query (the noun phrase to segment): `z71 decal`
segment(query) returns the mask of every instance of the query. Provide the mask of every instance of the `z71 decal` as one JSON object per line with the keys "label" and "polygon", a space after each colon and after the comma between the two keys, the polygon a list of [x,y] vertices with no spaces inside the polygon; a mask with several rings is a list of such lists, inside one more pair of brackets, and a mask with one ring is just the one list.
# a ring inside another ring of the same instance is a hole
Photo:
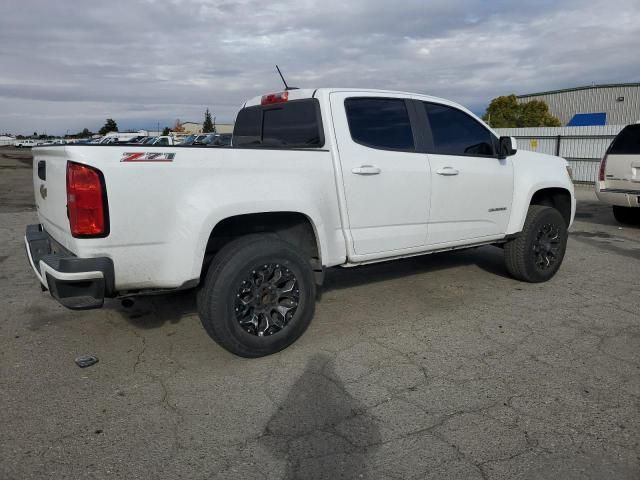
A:
{"label": "z71 decal", "polygon": [[121,162],[172,162],[175,157],[175,153],[169,153],[139,152],[131,152],[129,153],[123,153],[122,155]]}

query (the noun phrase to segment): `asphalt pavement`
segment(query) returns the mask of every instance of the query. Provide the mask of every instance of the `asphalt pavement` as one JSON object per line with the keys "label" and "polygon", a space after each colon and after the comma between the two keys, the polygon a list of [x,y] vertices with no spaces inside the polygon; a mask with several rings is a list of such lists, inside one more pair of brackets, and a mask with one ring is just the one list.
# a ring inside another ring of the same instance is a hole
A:
{"label": "asphalt pavement", "polygon": [[[597,202],[590,188],[578,188],[579,207],[564,263],[556,277],[545,284],[526,284],[508,278],[499,248],[487,247],[356,268],[330,270],[312,324],[300,340],[281,353],[256,360],[237,358],[210,341],[197,317],[193,292],[143,298],[127,309],[113,299],[104,309],[79,312],[64,309],[43,292],[27,264],[22,240],[25,224],[35,223],[29,154],[0,148],[0,472],[0,479],[56,478],[189,479],[640,479],[640,228],[620,226],[612,218],[610,208]],[[73,360],[80,354],[96,354],[99,362],[81,370]]]}

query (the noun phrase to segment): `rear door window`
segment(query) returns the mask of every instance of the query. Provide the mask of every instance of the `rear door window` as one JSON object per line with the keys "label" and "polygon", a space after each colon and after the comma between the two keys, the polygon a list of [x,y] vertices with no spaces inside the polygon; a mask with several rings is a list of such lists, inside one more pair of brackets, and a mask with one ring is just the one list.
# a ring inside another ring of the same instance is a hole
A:
{"label": "rear door window", "polygon": [[634,154],[636,155],[640,155],[640,124],[627,125],[618,135],[614,140],[609,150],[609,154],[626,155]]}
{"label": "rear door window", "polygon": [[429,122],[433,139],[433,149],[431,153],[447,155],[494,156],[494,137],[490,131],[469,115],[455,108],[439,104],[423,102]]}
{"label": "rear door window", "polygon": [[316,148],[324,146],[324,137],[321,124],[319,105],[316,99],[304,99],[273,105],[248,107],[241,110],[238,114],[234,128],[233,141],[234,146]]}
{"label": "rear door window", "polygon": [[364,97],[360,98],[347,98],[344,103],[351,136],[355,142],[371,148],[404,151],[415,151],[414,142],[408,110],[404,99]]}

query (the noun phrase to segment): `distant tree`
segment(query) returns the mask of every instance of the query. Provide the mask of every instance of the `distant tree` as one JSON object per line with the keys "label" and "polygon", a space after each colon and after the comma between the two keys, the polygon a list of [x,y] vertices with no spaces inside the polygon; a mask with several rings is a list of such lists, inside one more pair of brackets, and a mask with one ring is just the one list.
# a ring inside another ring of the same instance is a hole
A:
{"label": "distant tree", "polygon": [[35,138],[36,138],[38,137],[38,133],[35,131],[34,131],[32,136]]}
{"label": "distant tree", "polygon": [[172,130],[176,133],[184,133],[185,130],[180,121],[180,119],[176,119],[174,126]]}
{"label": "distant tree", "polygon": [[205,118],[203,124],[203,133],[209,133],[214,132],[214,127],[211,114],[208,108],[207,107],[205,114]]}
{"label": "distant tree", "polygon": [[490,103],[483,118],[488,123],[493,127],[498,128],[518,127],[520,107],[514,94],[507,96],[501,96],[493,99]]}
{"label": "distant tree", "polygon": [[162,136],[168,136],[171,132],[172,131],[168,128],[170,127],[165,127],[162,132]]}
{"label": "distant tree", "polygon": [[87,138],[92,136],[93,134],[88,128],[84,128],[82,131],[77,134],[78,137],[83,138]]}
{"label": "distant tree", "polygon": [[550,113],[548,105],[544,101],[538,100],[533,100],[521,105],[521,123],[523,127],[537,127],[541,126],[556,127],[562,126],[559,119]]}
{"label": "distant tree", "polygon": [[110,132],[118,132],[118,127],[116,122],[112,119],[107,119],[105,124],[99,131],[100,135],[104,135]]}
{"label": "distant tree", "polygon": [[557,126],[561,126],[560,120],[551,114],[547,105],[544,101],[536,100],[521,104],[518,103],[516,95],[512,95],[506,96],[502,96],[494,98],[489,105],[483,117],[483,119],[493,127],[498,128]]}

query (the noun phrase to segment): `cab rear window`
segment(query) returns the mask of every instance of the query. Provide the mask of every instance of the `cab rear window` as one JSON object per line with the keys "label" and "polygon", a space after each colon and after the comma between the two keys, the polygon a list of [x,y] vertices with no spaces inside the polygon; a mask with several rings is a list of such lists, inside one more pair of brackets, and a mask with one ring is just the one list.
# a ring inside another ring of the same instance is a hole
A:
{"label": "cab rear window", "polygon": [[302,99],[279,104],[247,107],[241,110],[238,114],[234,128],[233,141],[233,146],[309,148],[316,148],[324,146],[324,140],[318,99]]}
{"label": "cab rear window", "polygon": [[629,125],[622,130],[614,140],[609,150],[608,154],[631,154],[640,155],[640,124],[635,124],[633,125]]}

